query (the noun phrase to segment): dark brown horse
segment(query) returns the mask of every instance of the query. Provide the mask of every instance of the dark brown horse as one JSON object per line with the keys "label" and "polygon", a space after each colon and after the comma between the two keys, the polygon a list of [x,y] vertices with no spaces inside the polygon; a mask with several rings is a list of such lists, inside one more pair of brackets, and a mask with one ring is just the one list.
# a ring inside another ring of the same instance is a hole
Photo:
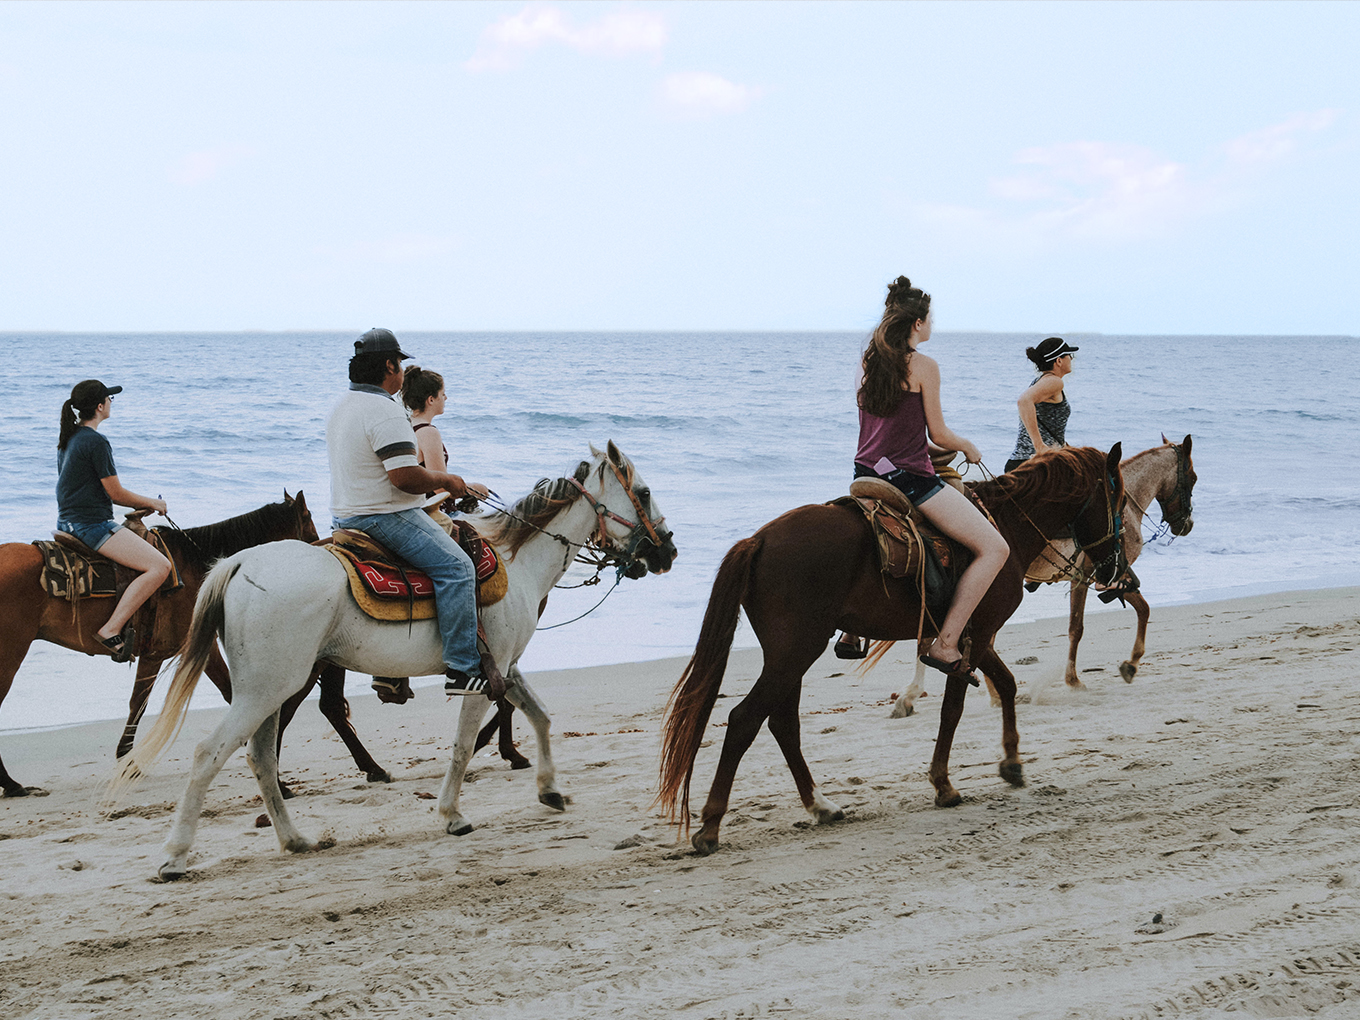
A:
{"label": "dark brown horse", "polygon": [[[751,692],[731,711],[717,772],[692,843],[701,854],[714,852],[739,762],[766,719],[789,767],[804,806],[818,823],[843,819],[843,812],[817,790],[800,748],[798,706],[803,676],[838,629],[886,642],[916,638],[921,605],[913,581],[887,579],[880,571],[875,539],[862,513],[850,506],[823,504],[795,508],[732,547],[718,570],[695,652],[672,694],[664,725],[658,804],[688,829],[690,787],[695,758],[722,681],[740,609],[744,607],[764,653],[763,669]],[[1107,454],[1092,448],[1063,449],[1031,459],[1012,473],[974,486],[1011,548],[1011,555],[970,619],[971,663],[983,671],[1001,698],[1004,755],[999,772],[1011,785],[1024,786],[1015,716],[1015,679],[993,649],[993,637],[1022,601],[1025,569],[1049,540],[1069,528],[1096,566],[1098,581],[1110,583],[1124,571],[1119,514],[1123,494],[1119,443]],[[930,777],[939,806],[955,806],[962,798],[948,780],[948,759],[970,677],[952,673],[947,680]],[[935,635],[927,613],[923,641]]]}
{"label": "dark brown horse", "polygon": [[[282,539],[316,540],[317,534],[301,491],[295,499],[285,492],[283,501],[216,524],[182,530],[166,526],[153,529],[162,538],[178,570],[184,587],[160,597],[153,645],[143,651],[138,660],[127,725],[115,753],[121,758],[131,749],[138,725],[162,663],[175,655],[190,626],[195,599],[204,576],[216,560],[255,545]],[[48,597],[41,585],[42,558],[36,546],[26,543],[0,544],[0,704],[4,700],[33,640],[40,639],[90,654],[110,654],[93,635],[111,613],[116,598],[82,599],[75,607],[64,599]],[[231,698],[228,668],[215,649],[205,671],[227,700]],[[5,796],[23,796],[34,791],[11,778],[0,759],[0,786]]]}

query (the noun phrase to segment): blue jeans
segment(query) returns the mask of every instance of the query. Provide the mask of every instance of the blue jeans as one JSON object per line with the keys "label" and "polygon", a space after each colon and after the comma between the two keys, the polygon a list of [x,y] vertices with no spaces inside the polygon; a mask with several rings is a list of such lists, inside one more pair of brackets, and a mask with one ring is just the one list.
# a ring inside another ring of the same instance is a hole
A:
{"label": "blue jeans", "polygon": [[98,551],[107,540],[116,532],[123,529],[123,525],[116,523],[112,520],[96,523],[75,522],[59,519],[56,526],[56,530],[73,535],[94,551]]}
{"label": "blue jeans", "polygon": [[434,586],[437,618],[443,645],[443,660],[446,666],[470,674],[481,673],[476,631],[475,568],[467,554],[422,508],[414,508],[397,512],[365,515],[332,520],[335,527],[361,530],[431,577]]}

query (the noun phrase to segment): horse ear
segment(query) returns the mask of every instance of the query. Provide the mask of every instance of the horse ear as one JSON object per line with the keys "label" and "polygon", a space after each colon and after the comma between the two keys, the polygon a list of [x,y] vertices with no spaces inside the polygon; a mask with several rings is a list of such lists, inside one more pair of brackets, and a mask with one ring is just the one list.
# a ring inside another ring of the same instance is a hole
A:
{"label": "horse ear", "polygon": [[300,490],[295,498],[295,502],[299,509],[304,510],[306,509],[305,499],[303,491]]}
{"label": "horse ear", "polygon": [[285,505],[291,504],[293,500],[285,487],[283,491],[283,501]]}
{"label": "horse ear", "polygon": [[603,452],[594,446],[593,442],[589,444],[589,448],[592,456],[592,458],[602,456]]}
{"label": "horse ear", "polygon": [[1116,442],[1107,455],[1107,470],[1113,473],[1118,472],[1121,458],[1122,458],[1122,442]]}
{"label": "horse ear", "polygon": [[1181,445],[1186,455],[1189,456],[1191,449],[1192,438],[1190,434],[1187,434],[1184,439]]}
{"label": "horse ear", "polygon": [[624,462],[624,458],[611,438],[607,444],[607,454],[610,461],[616,465],[622,466]]}
{"label": "horse ear", "polygon": [[1161,435],[1163,445],[1170,445],[1170,441],[1164,432],[1162,432]]}

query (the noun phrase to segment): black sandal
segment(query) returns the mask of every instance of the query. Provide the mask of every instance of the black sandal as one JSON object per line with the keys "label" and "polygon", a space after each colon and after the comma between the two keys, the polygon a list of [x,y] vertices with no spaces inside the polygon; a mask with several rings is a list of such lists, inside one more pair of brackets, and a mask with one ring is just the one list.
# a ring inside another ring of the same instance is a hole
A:
{"label": "black sandal", "polygon": [[979,686],[979,682],[975,676],[971,667],[964,668],[964,660],[962,656],[950,663],[929,654],[922,653],[918,657],[918,661],[949,676],[958,676],[967,680],[972,686]]}
{"label": "black sandal", "polygon": [[135,647],[135,631],[132,626],[128,625],[117,635],[107,638],[97,638],[101,644],[109,650],[112,661],[116,663],[129,663],[134,657]]}

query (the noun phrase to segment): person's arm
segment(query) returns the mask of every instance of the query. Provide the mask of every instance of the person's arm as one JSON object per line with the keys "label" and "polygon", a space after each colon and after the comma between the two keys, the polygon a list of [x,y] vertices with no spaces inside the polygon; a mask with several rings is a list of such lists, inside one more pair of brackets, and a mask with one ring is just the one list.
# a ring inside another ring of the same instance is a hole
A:
{"label": "person's arm", "polygon": [[979,463],[981,458],[979,450],[973,443],[950,430],[944,422],[940,399],[940,378],[938,364],[932,359],[915,351],[912,356],[909,368],[909,384],[917,385],[921,394],[929,440],[942,449],[962,452],[969,463]]}
{"label": "person's arm", "polygon": [[471,494],[483,500],[488,494],[486,487],[477,483],[467,483],[459,476],[443,472],[434,472],[416,465],[388,469],[387,474],[393,486],[404,492],[416,494],[438,491],[446,491],[456,499]]}
{"label": "person's arm", "polygon": [[1061,380],[1051,375],[1044,375],[1022,393],[1017,402],[1020,419],[1034,446],[1036,453],[1041,453],[1051,449],[1042,439],[1037,419],[1036,403],[1046,402],[1059,393],[1062,387]]}
{"label": "person's arm", "polygon": [[164,500],[140,495],[128,490],[121,485],[117,475],[113,475],[100,479],[105,491],[113,503],[137,510],[151,510],[160,514],[165,514],[168,506]]}

